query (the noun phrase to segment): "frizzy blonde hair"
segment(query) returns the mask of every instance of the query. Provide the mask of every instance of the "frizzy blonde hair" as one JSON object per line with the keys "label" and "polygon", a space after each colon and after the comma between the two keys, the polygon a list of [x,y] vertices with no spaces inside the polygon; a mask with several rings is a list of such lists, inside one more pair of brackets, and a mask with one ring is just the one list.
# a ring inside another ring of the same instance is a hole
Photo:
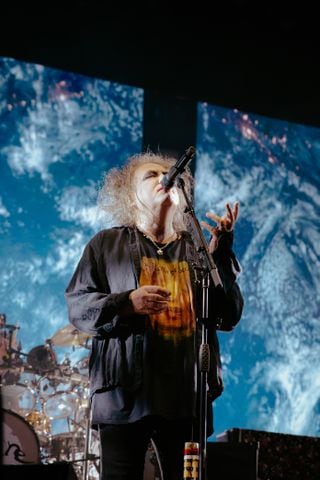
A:
{"label": "frizzy blonde hair", "polygon": [[[146,163],[153,163],[161,165],[168,169],[175,164],[177,159],[163,154],[150,152],[136,154],[130,157],[124,166],[112,168],[105,174],[102,185],[99,191],[98,200],[98,205],[104,212],[110,221],[117,225],[123,225],[134,226],[137,220],[139,211],[134,193],[134,175],[137,168]],[[183,230],[187,229],[188,222],[184,211],[186,206],[184,197],[180,188],[177,188],[180,200],[179,205],[175,212],[173,220],[173,225],[176,230]],[[185,185],[186,194],[191,198],[193,186],[193,178],[190,169],[187,167],[182,175]]]}

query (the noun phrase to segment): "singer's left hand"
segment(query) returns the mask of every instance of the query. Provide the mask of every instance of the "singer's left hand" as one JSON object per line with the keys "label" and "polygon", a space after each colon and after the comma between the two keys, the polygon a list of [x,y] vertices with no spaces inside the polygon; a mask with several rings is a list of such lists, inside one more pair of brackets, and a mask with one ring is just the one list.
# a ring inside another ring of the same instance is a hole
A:
{"label": "singer's left hand", "polygon": [[218,236],[220,233],[232,231],[239,214],[239,203],[235,202],[232,208],[228,202],[226,205],[226,214],[223,216],[219,216],[211,212],[207,212],[205,216],[216,222],[217,226],[213,226],[204,221],[201,222],[202,227],[206,229],[212,236],[209,246],[209,251],[212,253],[215,249],[217,245]]}

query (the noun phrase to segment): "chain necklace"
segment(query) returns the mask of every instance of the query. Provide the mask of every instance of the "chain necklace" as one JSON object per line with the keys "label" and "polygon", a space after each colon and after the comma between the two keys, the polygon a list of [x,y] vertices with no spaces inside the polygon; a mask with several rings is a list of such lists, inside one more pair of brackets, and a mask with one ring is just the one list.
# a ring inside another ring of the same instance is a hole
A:
{"label": "chain necklace", "polygon": [[160,256],[162,256],[164,253],[164,249],[171,243],[177,239],[179,239],[179,235],[175,232],[169,237],[168,238],[167,242],[166,242],[160,247],[157,241],[156,243],[149,235],[144,232],[142,232],[145,238],[146,238],[151,241],[154,246],[156,247],[157,251],[156,253]]}

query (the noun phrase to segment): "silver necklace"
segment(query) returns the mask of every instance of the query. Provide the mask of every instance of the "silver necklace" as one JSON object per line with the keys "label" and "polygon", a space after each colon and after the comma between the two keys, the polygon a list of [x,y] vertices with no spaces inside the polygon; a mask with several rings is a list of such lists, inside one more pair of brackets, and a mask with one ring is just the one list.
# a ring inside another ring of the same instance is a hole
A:
{"label": "silver necklace", "polygon": [[157,249],[156,253],[160,256],[161,256],[164,254],[164,250],[168,245],[174,241],[179,238],[176,232],[170,236],[167,242],[161,247],[158,244],[158,243],[153,240],[150,236],[143,232],[142,232],[145,237],[152,242],[152,243],[156,248]]}

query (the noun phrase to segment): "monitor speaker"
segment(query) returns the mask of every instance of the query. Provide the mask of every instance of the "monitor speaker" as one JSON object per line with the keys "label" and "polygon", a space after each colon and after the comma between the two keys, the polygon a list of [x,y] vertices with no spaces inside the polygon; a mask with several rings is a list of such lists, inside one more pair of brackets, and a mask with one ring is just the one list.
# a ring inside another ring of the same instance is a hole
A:
{"label": "monitor speaker", "polygon": [[207,444],[207,480],[237,480],[241,479],[250,480],[257,480],[258,456],[258,449],[257,445],[236,444],[229,443],[209,442]]}
{"label": "monitor speaker", "polygon": [[259,450],[258,473],[259,480],[281,480],[285,479],[296,480],[316,480],[320,479],[320,437],[302,436],[298,435],[234,428],[217,435],[217,441],[223,443],[238,445],[258,445]]}

